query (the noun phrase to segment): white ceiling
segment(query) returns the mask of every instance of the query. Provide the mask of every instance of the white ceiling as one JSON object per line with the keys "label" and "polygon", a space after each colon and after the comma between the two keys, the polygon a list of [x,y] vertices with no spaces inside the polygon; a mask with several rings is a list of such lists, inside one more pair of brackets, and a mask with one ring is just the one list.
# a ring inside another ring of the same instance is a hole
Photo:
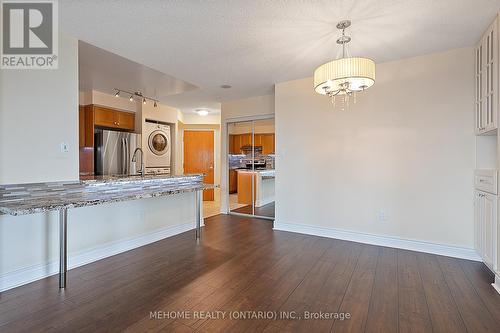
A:
{"label": "white ceiling", "polygon": [[[158,71],[145,66],[84,42],[80,41],[78,45],[79,71],[79,87],[81,91],[98,90],[106,93],[115,94],[115,88],[130,92],[141,92],[144,96],[151,97],[161,100],[166,100],[168,96],[198,89],[198,87]],[[124,92],[122,97],[129,97]]]}
{"label": "white ceiling", "polygon": [[[147,1],[63,0],[59,4],[62,30],[82,40],[120,55],[144,65],[196,85],[201,89],[166,98],[168,103],[187,112],[200,107],[219,108],[218,102],[272,93],[274,83],[311,76],[315,67],[338,56],[338,49],[335,43],[338,34],[335,25],[340,19],[350,19],[354,23],[347,33],[352,36],[351,54],[372,57],[377,63],[473,45],[500,9],[500,0],[355,0],[309,1],[280,0],[270,1],[241,0],[237,1],[171,1],[151,0]],[[232,89],[220,89],[221,84],[232,84]]]}

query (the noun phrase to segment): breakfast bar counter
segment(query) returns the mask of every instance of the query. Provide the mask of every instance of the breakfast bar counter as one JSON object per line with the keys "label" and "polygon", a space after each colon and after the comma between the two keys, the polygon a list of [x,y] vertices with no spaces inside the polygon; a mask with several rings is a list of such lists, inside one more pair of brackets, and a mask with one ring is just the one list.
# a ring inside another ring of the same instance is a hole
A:
{"label": "breakfast bar counter", "polygon": [[201,194],[204,189],[213,188],[213,185],[207,185],[203,183],[203,175],[199,174],[177,176],[165,175],[137,176],[98,176],[84,177],[79,181],[0,185],[0,213],[17,216],[22,215],[53,211],[59,211],[60,254],[59,283],[60,288],[65,288],[66,284],[67,262],[67,215],[68,209],[117,202],[164,196],[188,192],[195,192],[196,202],[195,206],[196,214],[196,239],[199,240],[201,229]]}

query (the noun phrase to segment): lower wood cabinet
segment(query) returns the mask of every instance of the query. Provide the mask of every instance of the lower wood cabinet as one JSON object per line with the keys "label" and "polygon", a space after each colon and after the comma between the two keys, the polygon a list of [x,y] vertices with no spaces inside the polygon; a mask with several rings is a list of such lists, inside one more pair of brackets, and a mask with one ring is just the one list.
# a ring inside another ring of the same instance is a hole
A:
{"label": "lower wood cabinet", "polygon": [[482,258],[484,263],[494,272],[498,269],[497,264],[497,203],[498,197],[495,195],[480,191],[475,191],[474,213],[475,217],[475,247],[478,253]]}
{"label": "lower wood cabinet", "polygon": [[237,171],[232,169],[230,169],[229,172],[229,193],[232,194],[237,192]]}

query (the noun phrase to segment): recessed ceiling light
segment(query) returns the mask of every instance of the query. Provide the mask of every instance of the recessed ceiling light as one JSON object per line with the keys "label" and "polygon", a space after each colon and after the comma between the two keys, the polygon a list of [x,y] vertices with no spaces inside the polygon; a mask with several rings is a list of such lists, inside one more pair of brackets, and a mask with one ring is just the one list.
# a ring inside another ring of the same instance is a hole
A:
{"label": "recessed ceiling light", "polygon": [[219,86],[224,89],[228,89],[232,87],[233,86],[226,84],[222,84],[224,85]]}
{"label": "recessed ceiling light", "polygon": [[204,109],[197,109],[195,112],[200,116],[207,116],[209,112],[208,110]]}

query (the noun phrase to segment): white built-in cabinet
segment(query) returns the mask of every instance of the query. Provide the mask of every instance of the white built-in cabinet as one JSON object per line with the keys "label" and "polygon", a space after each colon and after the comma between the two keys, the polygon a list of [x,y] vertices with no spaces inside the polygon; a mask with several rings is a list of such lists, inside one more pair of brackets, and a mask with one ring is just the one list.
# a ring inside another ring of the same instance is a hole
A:
{"label": "white built-in cabinet", "polygon": [[495,134],[498,127],[498,74],[499,70],[498,65],[498,20],[496,19],[488,28],[475,48],[475,133],[478,135],[488,135]]}
{"label": "white built-in cabinet", "polygon": [[499,20],[498,15],[484,33],[474,49],[475,54],[474,82],[475,92],[474,116],[476,139],[475,156],[476,168],[474,175],[474,242],[475,248],[485,265],[495,273],[495,281],[494,286],[500,294],[500,237],[498,209],[499,195],[498,173],[500,162],[500,139],[498,134],[499,108],[499,79],[500,75],[499,48]]}
{"label": "white built-in cabinet", "polygon": [[484,263],[493,271],[497,270],[497,196],[495,195],[480,191],[475,191],[475,201],[474,205],[475,219],[475,246],[478,253],[481,257]]}

